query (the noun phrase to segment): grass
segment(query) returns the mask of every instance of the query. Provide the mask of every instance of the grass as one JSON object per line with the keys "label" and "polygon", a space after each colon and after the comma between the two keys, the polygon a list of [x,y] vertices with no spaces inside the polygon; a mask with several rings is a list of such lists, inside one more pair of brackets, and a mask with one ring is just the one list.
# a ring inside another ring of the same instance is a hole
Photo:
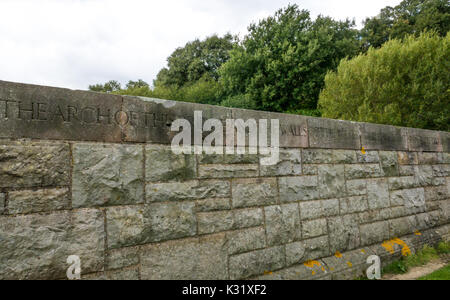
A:
{"label": "grass", "polygon": [[420,278],[417,280],[450,280],[450,265],[447,265],[447,266],[433,273]]}

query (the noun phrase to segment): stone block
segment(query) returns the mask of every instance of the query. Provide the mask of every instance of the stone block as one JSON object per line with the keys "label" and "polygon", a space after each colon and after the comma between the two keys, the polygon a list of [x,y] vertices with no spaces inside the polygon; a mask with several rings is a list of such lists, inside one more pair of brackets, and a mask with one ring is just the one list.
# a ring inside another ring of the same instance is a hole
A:
{"label": "stone block", "polygon": [[221,211],[217,212],[210,212],[198,213],[197,217],[198,223],[198,234],[206,234],[215,233],[232,229],[234,225],[234,216],[232,211]]}
{"label": "stone block", "polygon": [[357,162],[360,163],[379,163],[380,161],[379,155],[377,151],[356,151],[357,158]]}
{"label": "stone block", "polygon": [[4,212],[5,208],[5,201],[6,197],[4,193],[0,193],[0,214],[1,216]]}
{"label": "stone block", "polygon": [[384,176],[389,177],[394,177],[399,175],[398,166],[398,156],[397,152],[381,151],[379,152],[380,160],[381,164],[384,175]]}
{"label": "stone block", "polygon": [[283,268],[285,264],[285,252],[283,246],[274,247],[260,250],[258,250],[229,257],[230,278],[233,280],[245,279],[255,275],[259,275],[277,270]]}
{"label": "stone block", "polygon": [[183,181],[193,179],[196,177],[196,159],[194,155],[179,154],[174,154],[169,146],[151,145],[147,145],[145,148],[145,178],[147,182],[174,181]]}
{"label": "stone block", "polygon": [[253,228],[236,231],[229,232],[226,236],[227,240],[227,245],[228,253],[232,255],[251,251],[261,249],[266,247],[266,243],[265,232],[264,228],[259,227],[257,228]]}
{"label": "stone block", "polygon": [[58,188],[56,189],[49,189],[33,191],[34,190],[29,190],[13,191],[9,192],[8,210],[9,214],[25,214],[70,209],[70,197],[68,188]]}
{"label": "stone block", "polygon": [[150,239],[148,220],[145,218],[144,206],[128,206],[124,207],[107,207],[106,214],[107,236],[108,248],[112,249],[143,244],[149,241]]}
{"label": "stone block", "polygon": [[383,170],[381,169],[379,164],[358,164],[348,165],[349,164],[345,165],[345,177],[347,180],[358,179],[370,178],[383,177],[384,175]]}
{"label": "stone block", "polygon": [[386,221],[382,221],[384,222],[380,222],[369,224],[361,225],[361,242],[363,246],[372,245],[376,243],[382,242],[389,239],[389,223]]}
{"label": "stone block", "polygon": [[304,258],[300,260],[300,263],[303,262],[311,260],[317,260],[321,258],[326,257],[331,254],[330,250],[328,238],[327,236],[321,236],[323,237],[319,237],[311,239],[304,240],[303,242],[305,246],[305,253],[303,257]]}
{"label": "stone block", "polygon": [[258,206],[262,206],[274,204],[277,202],[277,184],[276,179],[272,178],[258,178],[256,179],[236,179],[232,181],[232,204],[234,208],[238,208]]}
{"label": "stone block", "polygon": [[309,164],[343,164],[345,163],[350,164],[356,162],[356,154],[354,150],[337,150],[315,149],[302,149],[304,163]]}
{"label": "stone block", "polygon": [[302,238],[304,239],[308,239],[328,234],[327,233],[327,223],[326,219],[317,219],[315,220],[302,222]]}
{"label": "stone block", "polygon": [[344,252],[348,250],[352,250],[358,248],[360,245],[360,235],[357,215],[348,215],[346,216],[334,217],[328,219],[328,225],[330,241],[330,250],[333,254],[337,251]]}
{"label": "stone block", "polygon": [[73,148],[72,201],[73,207],[78,208],[83,207],[106,206],[134,204],[140,204],[144,202],[143,150],[142,146],[127,145],[75,144]]}
{"label": "stone block", "polygon": [[418,160],[417,153],[415,152],[398,152],[398,163],[401,165],[414,165],[418,164]]}
{"label": "stone block", "polygon": [[340,210],[341,214],[348,214],[366,211],[368,208],[367,196],[355,196],[353,197],[341,198],[340,201]]}
{"label": "stone block", "polygon": [[280,150],[279,160],[278,164],[271,166],[260,165],[260,176],[290,176],[301,175],[302,173],[301,157],[301,153],[300,149],[291,149],[287,150]]}
{"label": "stone block", "polygon": [[217,234],[217,235],[171,241],[146,246],[141,249],[140,261],[141,267],[141,280],[224,280],[228,278],[227,263],[227,246],[225,234]]}
{"label": "stone block", "polygon": [[409,128],[405,130],[407,130],[408,140],[408,145],[409,151],[423,152],[425,151],[432,152],[432,151],[437,152],[443,152],[443,147],[441,142],[441,138],[438,131],[434,131],[419,129]]}
{"label": "stone block", "polygon": [[181,201],[198,200],[203,199],[231,197],[230,186],[230,182],[218,180],[207,180],[203,181],[193,180],[195,181],[163,183],[150,183],[146,185],[146,196],[147,202]]}
{"label": "stone block", "polygon": [[360,123],[359,127],[361,135],[361,142],[363,147],[368,150],[407,150],[407,146],[406,129],[387,125]]}
{"label": "stone block", "polygon": [[[70,170],[70,150],[68,144],[56,143],[51,144],[31,142],[16,142],[7,144],[0,144],[0,188],[25,188],[63,186],[69,186]],[[8,128],[1,126],[0,128]]]}
{"label": "stone block", "polygon": [[417,187],[416,178],[412,176],[409,176],[405,177],[392,177],[388,179],[389,185],[390,190],[393,190],[406,189]]}
{"label": "stone block", "polygon": [[357,196],[366,195],[367,193],[367,180],[365,179],[358,179],[354,180],[347,180],[346,183],[347,194],[350,196]]}
{"label": "stone block", "polygon": [[196,203],[196,210],[200,212],[204,212],[217,211],[227,210],[231,209],[231,200],[228,198],[217,198],[215,199],[214,198],[210,199],[198,200]]}
{"label": "stone block", "polygon": [[234,218],[234,228],[246,228],[259,226],[263,224],[264,217],[263,216],[263,212],[262,208],[256,208],[252,209],[243,209],[233,210]]}
{"label": "stone block", "polygon": [[105,260],[105,270],[113,270],[138,265],[139,263],[139,247],[131,247],[129,248],[116,249],[108,251]]}
{"label": "stone block", "polygon": [[310,148],[337,149],[352,149],[361,150],[360,139],[358,130],[358,126],[354,123],[343,121],[327,119],[313,118],[308,118],[308,129]]}
{"label": "stone block", "polygon": [[249,165],[251,164],[238,165],[200,165],[198,170],[199,174],[199,178],[237,178],[258,177],[258,165]]}
{"label": "stone block", "polygon": [[301,201],[308,200],[319,199],[318,182],[318,176],[304,176],[302,177],[285,177],[279,178],[280,201],[284,203]]}
{"label": "stone block", "polygon": [[321,198],[335,198],[343,196],[346,194],[345,186],[344,167],[343,165],[322,165],[318,167],[318,181],[319,193]]}
{"label": "stone block", "polygon": [[299,209],[298,204],[285,204],[287,205],[265,207],[265,218],[266,230],[268,245],[271,246],[285,244],[296,240],[301,239],[301,229],[300,224]]}
{"label": "stone block", "polygon": [[386,179],[368,179],[367,182],[367,195],[368,199],[369,209],[375,209],[386,208],[390,206],[390,200],[389,187],[388,183]]}
{"label": "stone block", "polygon": [[288,267],[302,262],[306,253],[306,247],[305,249],[306,243],[302,241],[301,242],[297,242],[291,243],[286,245],[286,267]]}

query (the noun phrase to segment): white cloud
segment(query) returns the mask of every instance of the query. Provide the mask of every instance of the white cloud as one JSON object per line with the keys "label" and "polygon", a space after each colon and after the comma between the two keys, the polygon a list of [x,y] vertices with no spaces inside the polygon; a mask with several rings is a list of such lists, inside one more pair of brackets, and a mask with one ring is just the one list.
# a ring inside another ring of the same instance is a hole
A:
{"label": "white cloud", "polygon": [[329,15],[337,19],[354,18],[360,23],[365,17],[376,15],[382,7],[397,5],[401,0],[324,0],[320,1],[314,0],[293,1],[275,0],[168,0],[160,1],[128,0],[1,0],[0,5],[1,16],[0,23],[0,80],[5,80],[82,89],[86,89],[89,84],[104,82],[110,79],[116,79],[123,83],[140,78],[150,82],[155,78],[157,73],[166,63],[166,59],[174,49],[196,38],[203,38],[214,33],[223,34],[228,32],[245,34],[247,25],[271,14],[290,3],[298,3],[301,8],[310,10],[313,16],[320,14]]}

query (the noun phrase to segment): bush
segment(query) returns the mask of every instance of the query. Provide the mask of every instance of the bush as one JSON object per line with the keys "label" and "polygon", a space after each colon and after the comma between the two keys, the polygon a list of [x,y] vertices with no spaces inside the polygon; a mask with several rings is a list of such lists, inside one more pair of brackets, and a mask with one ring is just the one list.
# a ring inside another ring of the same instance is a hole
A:
{"label": "bush", "polygon": [[398,40],[391,40],[377,50],[372,48],[365,54],[360,55],[351,60],[343,59],[336,72],[329,72],[325,79],[325,89],[320,93],[319,107],[324,117],[364,122],[449,131],[450,127],[450,50],[449,46],[450,34],[445,37],[440,37],[434,33],[423,33],[417,38],[410,36],[402,42]]}

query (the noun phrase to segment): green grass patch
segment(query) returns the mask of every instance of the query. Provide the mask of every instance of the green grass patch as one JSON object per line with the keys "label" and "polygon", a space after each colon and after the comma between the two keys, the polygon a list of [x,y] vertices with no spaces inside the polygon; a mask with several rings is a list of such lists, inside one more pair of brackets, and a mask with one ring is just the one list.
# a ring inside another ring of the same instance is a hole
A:
{"label": "green grass patch", "polygon": [[446,254],[450,253],[450,242],[441,242],[435,249],[429,246],[425,246],[422,250],[418,251],[416,254],[405,257],[399,260],[392,263],[384,268],[382,274],[403,274],[408,272],[411,268],[424,265],[435,259],[439,258],[440,254]]}
{"label": "green grass patch", "polygon": [[450,265],[447,265],[447,266],[433,273],[420,278],[417,280],[450,280]]}

